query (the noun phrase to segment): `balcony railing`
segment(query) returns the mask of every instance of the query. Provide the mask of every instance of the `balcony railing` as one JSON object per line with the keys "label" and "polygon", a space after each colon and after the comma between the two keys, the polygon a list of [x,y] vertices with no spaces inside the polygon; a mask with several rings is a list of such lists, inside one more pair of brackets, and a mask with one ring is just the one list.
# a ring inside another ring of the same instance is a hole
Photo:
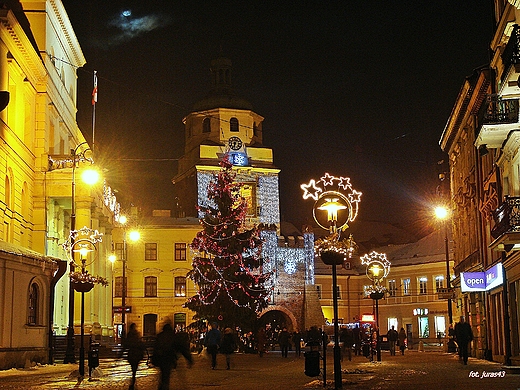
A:
{"label": "balcony railing", "polygon": [[494,213],[493,218],[494,216],[495,225],[491,232],[492,237],[496,239],[506,233],[516,232],[520,232],[520,197],[506,197],[505,200]]}
{"label": "balcony railing", "polygon": [[[520,64],[520,29],[518,25],[514,25],[514,28],[501,56],[504,67],[507,70],[511,65],[515,65]],[[502,76],[503,78],[507,76],[508,71],[504,71]]]}
{"label": "balcony railing", "polygon": [[504,100],[496,95],[488,95],[485,108],[485,112],[483,120],[483,124],[510,124],[517,123],[519,119],[519,99],[510,99]]}

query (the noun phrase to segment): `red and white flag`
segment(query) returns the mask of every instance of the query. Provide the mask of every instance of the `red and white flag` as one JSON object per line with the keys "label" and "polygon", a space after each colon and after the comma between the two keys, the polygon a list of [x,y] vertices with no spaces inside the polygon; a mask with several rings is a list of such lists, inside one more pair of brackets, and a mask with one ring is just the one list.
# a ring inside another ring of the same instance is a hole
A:
{"label": "red and white flag", "polygon": [[97,71],[94,71],[94,86],[92,94],[92,105],[95,105],[97,101],[98,88],[97,83]]}

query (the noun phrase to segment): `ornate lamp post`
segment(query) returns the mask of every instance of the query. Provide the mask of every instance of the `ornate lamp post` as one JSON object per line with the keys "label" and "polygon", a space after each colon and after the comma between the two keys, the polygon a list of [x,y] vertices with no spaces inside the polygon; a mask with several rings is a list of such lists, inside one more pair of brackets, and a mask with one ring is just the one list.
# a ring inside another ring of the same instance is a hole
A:
{"label": "ornate lamp post", "polygon": [[[70,261],[75,265],[81,266],[81,272],[71,272],[70,277],[71,285],[75,291],[81,292],[81,331],[80,352],[79,373],[81,378],[84,377],[85,352],[84,347],[84,296],[85,292],[89,292],[96,284],[108,285],[108,281],[104,278],[96,276],[90,275],[87,268],[95,259],[94,255],[90,262],[87,257],[96,252],[98,243],[102,241],[102,234],[95,230],[85,227],[70,232],[69,240],[63,245],[71,255]],[[75,263],[75,253],[79,253],[80,257],[80,264]]]}
{"label": "ornate lamp post", "polygon": [[[94,163],[90,149],[87,142],[82,142],[72,149],[70,158],[55,160],[49,157],[48,171],[59,169],[72,168],[71,199],[71,207],[70,230],[69,238],[70,244],[67,254],[71,260],[70,263],[70,274],[74,273],[75,269],[74,258],[74,253],[70,252],[72,250],[73,238],[71,238],[76,228],[76,210],[75,203],[76,175],[76,168],[80,162],[86,162],[90,164]],[[69,315],[67,333],[67,345],[64,363],[75,363],[74,342],[74,287],[73,289],[72,279],[69,283],[69,294],[68,309]],[[92,169],[83,171],[82,178],[85,183],[91,185],[95,184],[99,178],[98,172]]]}
{"label": "ornate lamp post", "polygon": [[366,275],[372,282],[372,286],[369,292],[369,297],[375,301],[376,340],[376,347],[377,361],[381,361],[381,350],[379,328],[379,324],[378,301],[383,298],[386,291],[386,288],[381,284],[388,274],[390,270],[390,263],[386,258],[386,254],[381,254],[374,251],[361,257],[361,263],[366,265]]}
{"label": "ornate lamp post", "polygon": [[[312,180],[307,184],[302,184],[301,187],[304,192],[303,199],[313,198],[315,202],[313,209],[313,215],[317,224],[324,229],[329,231],[329,236],[316,241],[315,247],[317,254],[325,264],[332,266],[333,305],[334,325],[334,345],[333,349],[334,365],[334,375],[335,389],[342,389],[341,354],[339,343],[338,302],[337,265],[344,265],[351,256],[356,246],[351,236],[347,239],[341,239],[341,232],[348,227],[348,223],[356,218],[360,201],[361,193],[353,189],[349,178],[332,176],[327,173],[318,182]],[[326,211],[326,218],[324,213],[320,216],[321,211]]]}

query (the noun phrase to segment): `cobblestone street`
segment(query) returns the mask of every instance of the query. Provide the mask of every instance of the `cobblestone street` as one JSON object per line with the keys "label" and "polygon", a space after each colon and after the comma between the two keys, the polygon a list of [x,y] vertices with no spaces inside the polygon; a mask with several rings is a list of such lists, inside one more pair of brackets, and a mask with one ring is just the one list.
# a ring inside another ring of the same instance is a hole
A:
{"label": "cobblestone street", "polygon": [[[491,389],[514,390],[520,389],[520,376],[500,364],[482,360],[470,359],[467,366],[460,363],[456,355],[439,352],[427,352],[407,351],[405,355],[390,356],[387,352],[382,353],[382,362],[371,362],[363,356],[354,356],[351,362],[346,360],[342,362],[343,389],[437,389]],[[213,388],[231,390],[324,389],[322,378],[311,378],[304,375],[304,357],[297,358],[291,352],[288,358],[282,358],[279,352],[270,352],[261,358],[257,355],[245,354],[234,354],[231,371],[224,368],[224,356],[219,356],[219,365],[216,370],[211,370],[207,356],[194,356],[195,362],[192,368],[188,369],[184,361],[180,361],[179,366],[172,375],[171,389],[195,389]],[[44,366],[31,369],[0,371],[0,389],[31,389],[38,390],[61,389],[128,389],[131,375],[128,364],[121,360],[106,359],[101,361],[100,368],[95,371],[92,379],[79,382],[74,372],[78,365],[66,365]],[[137,388],[141,390],[158,388],[157,370],[142,363],[138,371]],[[327,388],[334,388],[332,354],[327,355]]]}

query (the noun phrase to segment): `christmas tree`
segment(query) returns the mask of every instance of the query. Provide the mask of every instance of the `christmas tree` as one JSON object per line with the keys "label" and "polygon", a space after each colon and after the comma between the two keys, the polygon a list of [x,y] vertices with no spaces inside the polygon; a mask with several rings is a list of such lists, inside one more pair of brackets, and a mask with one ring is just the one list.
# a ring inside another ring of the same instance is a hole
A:
{"label": "christmas tree", "polygon": [[208,192],[209,204],[198,208],[203,230],[199,232],[190,245],[195,254],[188,276],[193,280],[197,288],[197,294],[189,298],[184,306],[196,312],[195,320],[218,321],[223,326],[239,326],[245,329],[252,329],[260,311],[267,307],[267,298],[270,292],[264,287],[271,274],[262,272],[261,241],[257,227],[248,229],[244,226],[247,210],[247,202],[240,194],[241,183],[234,183],[235,176],[232,171],[232,165],[226,157],[220,163],[221,169],[209,185]]}

